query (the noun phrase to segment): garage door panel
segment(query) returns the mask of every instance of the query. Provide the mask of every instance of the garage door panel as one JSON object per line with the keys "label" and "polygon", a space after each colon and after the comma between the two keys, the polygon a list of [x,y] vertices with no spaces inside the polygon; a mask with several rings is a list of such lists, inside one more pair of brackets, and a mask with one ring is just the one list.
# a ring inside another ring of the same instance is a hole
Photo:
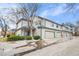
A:
{"label": "garage door panel", "polygon": [[54,38],[54,34],[51,30],[51,32],[45,32],[45,37],[46,39],[50,39]]}
{"label": "garage door panel", "polygon": [[56,32],[56,37],[59,38],[61,37],[61,32]]}

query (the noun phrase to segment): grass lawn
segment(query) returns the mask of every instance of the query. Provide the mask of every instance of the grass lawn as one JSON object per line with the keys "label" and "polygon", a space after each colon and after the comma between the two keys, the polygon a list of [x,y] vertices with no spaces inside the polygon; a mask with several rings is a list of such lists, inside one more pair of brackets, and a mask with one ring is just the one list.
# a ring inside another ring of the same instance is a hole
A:
{"label": "grass lawn", "polygon": [[7,41],[7,37],[2,38],[4,37],[0,37],[0,42],[4,42]]}

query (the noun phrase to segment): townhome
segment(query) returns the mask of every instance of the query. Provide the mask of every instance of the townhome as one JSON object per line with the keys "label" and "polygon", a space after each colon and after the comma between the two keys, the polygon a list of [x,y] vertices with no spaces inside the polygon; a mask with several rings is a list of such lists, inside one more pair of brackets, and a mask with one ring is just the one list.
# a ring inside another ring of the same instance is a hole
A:
{"label": "townhome", "polygon": [[[70,37],[72,35],[71,30],[70,28],[63,25],[57,23],[51,20],[38,16],[36,16],[33,20],[33,25],[32,23],[33,29],[32,27],[33,35],[38,35],[42,37],[42,39],[50,39],[59,38],[63,38]],[[30,31],[29,33],[28,23],[27,20],[23,19],[22,19],[17,22],[18,26],[17,24],[17,30],[16,34],[19,35],[24,36],[29,35]]]}

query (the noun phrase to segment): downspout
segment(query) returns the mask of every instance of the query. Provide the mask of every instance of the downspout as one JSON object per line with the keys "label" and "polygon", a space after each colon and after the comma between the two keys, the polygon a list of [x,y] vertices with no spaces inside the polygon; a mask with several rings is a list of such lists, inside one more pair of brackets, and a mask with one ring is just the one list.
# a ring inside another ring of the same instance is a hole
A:
{"label": "downspout", "polygon": [[54,39],[55,37],[55,31],[54,33]]}
{"label": "downspout", "polygon": [[42,39],[42,27],[40,23],[40,31],[41,41]]}
{"label": "downspout", "polygon": [[41,41],[42,39],[42,20],[40,24],[41,26]]}
{"label": "downspout", "polygon": [[[22,28],[23,22],[22,20],[21,27]],[[22,35],[22,29],[21,30],[21,37]]]}

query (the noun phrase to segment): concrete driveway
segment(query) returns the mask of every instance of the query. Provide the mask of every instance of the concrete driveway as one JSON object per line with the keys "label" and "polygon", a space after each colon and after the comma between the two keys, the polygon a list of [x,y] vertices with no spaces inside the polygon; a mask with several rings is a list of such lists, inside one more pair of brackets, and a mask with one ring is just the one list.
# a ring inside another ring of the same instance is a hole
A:
{"label": "concrete driveway", "polygon": [[79,56],[79,37],[75,38],[71,40],[70,40],[60,43],[53,45],[47,47],[33,52],[23,55],[26,56]]}

